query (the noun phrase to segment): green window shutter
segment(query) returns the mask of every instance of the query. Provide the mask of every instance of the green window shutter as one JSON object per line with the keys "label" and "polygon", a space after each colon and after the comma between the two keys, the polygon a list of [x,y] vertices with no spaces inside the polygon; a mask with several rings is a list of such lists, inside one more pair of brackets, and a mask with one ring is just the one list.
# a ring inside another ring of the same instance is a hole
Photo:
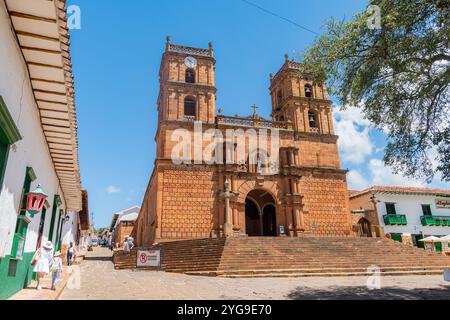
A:
{"label": "green window shutter", "polygon": [[64,211],[61,209],[59,212],[59,216],[57,233],[56,242],[56,250],[58,250],[59,251],[61,247],[61,237],[62,229],[64,221]]}
{"label": "green window shutter", "polygon": [[0,143],[0,188],[3,184],[3,180],[6,169],[6,167],[9,151],[9,145],[3,144],[1,141]]}
{"label": "green window shutter", "polygon": [[22,244],[24,245],[26,238],[26,234],[29,222],[30,222],[26,215],[26,195],[30,190],[32,180],[33,182],[36,178],[36,175],[31,167],[27,167],[26,172],[24,184],[22,190],[21,201],[21,205],[18,216],[16,224],[14,244],[13,245],[11,257],[16,257],[18,254],[20,257],[23,252]]}
{"label": "green window shutter", "polygon": [[9,145],[13,144],[18,141],[22,139],[21,135],[12,118],[10,114],[2,97],[0,95],[0,125],[1,131],[0,138],[2,143]]}
{"label": "green window shutter", "polygon": [[50,225],[49,234],[49,241],[53,241],[54,227],[56,217],[57,209],[61,204],[61,200],[59,195],[55,195],[54,197],[52,213]]}
{"label": "green window shutter", "polygon": [[22,139],[19,131],[14,122],[10,114],[2,97],[0,95],[0,187],[2,187],[3,183],[4,174],[6,170],[6,166],[9,152],[9,146]]}
{"label": "green window shutter", "polygon": [[11,251],[11,258],[14,259],[21,260],[23,256],[23,252],[24,250],[28,225],[30,221],[26,216],[22,215],[18,217],[17,222],[16,231],[13,239],[13,243]]}
{"label": "green window shutter", "polygon": [[22,215],[25,215],[26,211],[26,209],[25,211],[27,199],[26,194],[30,192],[31,186],[31,182],[36,180],[37,178],[33,168],[27,166],[24,184],[21,197],[21,205],[20,212],[18,212]]}

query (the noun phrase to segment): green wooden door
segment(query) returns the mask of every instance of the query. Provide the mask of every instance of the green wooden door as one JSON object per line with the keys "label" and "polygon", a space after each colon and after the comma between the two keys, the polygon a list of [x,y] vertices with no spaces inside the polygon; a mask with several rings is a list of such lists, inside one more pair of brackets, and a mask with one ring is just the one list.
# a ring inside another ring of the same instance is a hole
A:
{"label": "green wooden door", "polygon": [[436,253],[437,252],[442,252],[442,243],[438,242],[436,242],[437,243],[434,243]]}
{"label": "green wooden door", "polygon": [[414,241],[414,245],[420,248],[425,248],[425,245],[423,241],[419,241],[422,239],[423,239],[423,235],[419,234],[415,234],[417,235],[413,235],[414,240],[412,241]]}

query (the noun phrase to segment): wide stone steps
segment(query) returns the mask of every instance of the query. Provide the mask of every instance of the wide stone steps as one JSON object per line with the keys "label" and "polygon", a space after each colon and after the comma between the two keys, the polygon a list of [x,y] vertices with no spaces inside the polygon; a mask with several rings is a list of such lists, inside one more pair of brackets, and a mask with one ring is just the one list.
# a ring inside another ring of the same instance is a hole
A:
{"label": "wide stone steps", "polygon": [[[367,268],[373,265],[379,266],[381,275],[425,274],[442,274],[443,270],[450,267],[450,258],[386,239],[375,238],[307,238],[242,238],[220,239],[203,239],[168,242],[162,243],[162,267],[164,271],[199,275],[229,277],[285,277],[322,276],[344,276],[371,275]],[[114,256],[115,268],[120,269],[131,269],[136,267],[136,249],[126,256],[118,251]]]}

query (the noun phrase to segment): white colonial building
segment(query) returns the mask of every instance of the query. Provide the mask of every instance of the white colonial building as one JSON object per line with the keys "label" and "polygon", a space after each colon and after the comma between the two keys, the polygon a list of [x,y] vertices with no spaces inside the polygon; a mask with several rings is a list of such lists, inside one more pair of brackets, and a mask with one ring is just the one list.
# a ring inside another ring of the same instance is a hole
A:
{"label": "white colonial building", "polygon": [[140,210],[139,206],[136,205],[132,207],[121,211],[114,214],[112,220],[110,227],[110,231],[112,235],[112,241],[120,247],[123,243],[126,236],[131,236],[134,228],[135,222],[137,220]]}
{"label": "white colonial building", "polygon": [[[66,224],[73,222],[78,225],[78,214],[82,209],[82,201],[78,154],[77,126],[74,102],[74,92],[69,45],[69,36],[66,21],[65,0],[6,0],[0,3],[0,188],[0,300],[7,298],[27,285],[33,277],[30,262],[37,248],[47,241],[52,241],[56,250],[63,250],[62,234],[70,229]],[[39,184],[48,196],[42,209],[34,215],[27,210],[26,198],[29,192],[35,190]],[[65,241],[75,241],[72,231]]]}
{"label": "white colonial building", "polygon": [[[361,226],[360,230],[374,230],[376,226],[382,227],[383,233],[398,241],[408,241],[409,237],[413,244],[419,246],[423,246],[423,242],[418,240],[428,236],[443,236],[450,235],[450,190],[443,190],[423,188],[401,187],[387,187],[375,186],[359,192],[352,192],[350,196],[350,207],[353,213],[359,220],[354,219],[355,224]],[[362,234],[369,235],[363,231]]]}

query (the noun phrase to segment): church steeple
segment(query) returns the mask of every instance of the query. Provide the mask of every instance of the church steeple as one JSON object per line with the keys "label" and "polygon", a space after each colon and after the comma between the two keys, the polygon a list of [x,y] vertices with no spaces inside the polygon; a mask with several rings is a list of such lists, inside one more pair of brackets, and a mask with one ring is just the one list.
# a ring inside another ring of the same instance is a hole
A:
{"label": "church steeple", "polygon": [[284,64],[275,76],[270,75],[270,91],[272,98],[272,113],[274,120],[281,121],[293,121],[295,131],[318,134],[334,134],[332,111],[332,102],[328,99],[325,84],[321,85],[315,84],[311,76],[300,74],[301,63],[289,60],[289,56],[286,53]]}
{"label": "church steeple", "polygon": [[160,93],[158,101],[158,105],[159,121],[171,120],[184,121],[199,121],[213,123],[214,119],[216,98],[215,77],[215,64],[214,53],[212,43],[208,43],[208,49],[203,49],[172,44],[170,36],[166,37],[166,49],[161,63],[160,72]]}

